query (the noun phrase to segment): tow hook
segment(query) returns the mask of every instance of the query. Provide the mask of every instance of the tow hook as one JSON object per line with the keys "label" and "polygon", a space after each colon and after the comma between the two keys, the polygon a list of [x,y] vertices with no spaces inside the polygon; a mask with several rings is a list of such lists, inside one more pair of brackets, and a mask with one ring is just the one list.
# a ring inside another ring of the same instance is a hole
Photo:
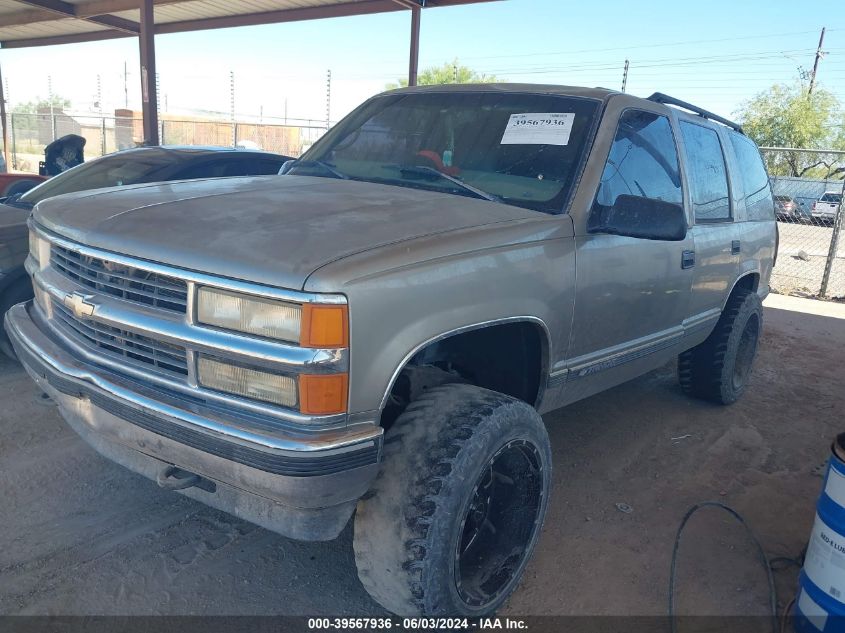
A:
{"label": "tow hook", "polygon": [[157,484],[162,488],[167,490],[176,491],[196,487],[211,493],[216,492],[216,484],[210,480],[206,479],[195,473],[179,468],[174,465],[168,465],[159,472],[156,478]]}

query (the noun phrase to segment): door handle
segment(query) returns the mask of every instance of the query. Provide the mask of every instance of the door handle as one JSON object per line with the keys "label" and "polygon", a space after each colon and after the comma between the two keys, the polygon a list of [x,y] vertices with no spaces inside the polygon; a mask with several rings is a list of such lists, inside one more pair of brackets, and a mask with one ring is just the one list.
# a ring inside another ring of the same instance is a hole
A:
{"label": "door handle", "polygon": [[731,254],[736,255],[736,254],[740,254],[741,250],[741,242],[738,240],[733,240],[731,244]]}
{"label": "door handle", "polygon": [[682,269],[688,269],[694,267],[695,263],[695,252],[692,250],[685,250],[682,254]]}

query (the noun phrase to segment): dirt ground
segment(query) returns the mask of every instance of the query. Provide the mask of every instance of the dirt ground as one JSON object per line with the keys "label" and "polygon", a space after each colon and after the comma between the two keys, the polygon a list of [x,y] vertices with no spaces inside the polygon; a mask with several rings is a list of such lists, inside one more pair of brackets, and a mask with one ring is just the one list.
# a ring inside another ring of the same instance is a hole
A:
{"label": "dirt ground", "polygon": [[[738,404],[725,408],[689,400],[679,392],[671,366],[547,416],[555,459],[553,496],[542,539],[522,583],[501,615],[566,614],[663,615],[666,611],[670,563],[675,532],[688,507],[703,500],[718,500],[743,514],[770,556],[797,557],[809,535],[821,472],[832,437],[844,429],[845,306],[774,295],[767,300],[765,334],[749,390]],[[357,580],[351,549],[351,528],[331,543],[301,543],[288,540],[169,492],[99,457],[71,432],[18,366],[3,360],[0,371],[0,614],[245,614],[356,615],[384,613],[368,597]],[[741,527],[728,515],[709,508],[691,518],[679,549],[676,597],[679,612],[693,614],[765,614],[768,596],[764,571]],[[798,568],[788,565],[775,573],[780,609],[794,596]],[[634,511],[621,513],[616,503],[628,504]]]}
{"label": "dirt ground", "polygon": [[[819,292],[833,234],[833,227],[778,222],[779,238],[778,258],[772,276],[771,285],[778,293],[816,296]],[[845,230],[840,229],[840,237],[828,284],[828,297],[845,297]]]}

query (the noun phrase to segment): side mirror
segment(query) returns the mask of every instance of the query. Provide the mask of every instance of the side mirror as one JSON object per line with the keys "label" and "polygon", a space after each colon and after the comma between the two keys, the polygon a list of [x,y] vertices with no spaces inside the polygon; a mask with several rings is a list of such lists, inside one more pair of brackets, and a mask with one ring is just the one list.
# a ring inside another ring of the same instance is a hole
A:
{"label": "side mirror", "polygon": [[278,173],[280,175],[286,175],[294,165],[297,161],[296,159],[292,159],[284,162],[281,167]]}
{"label": "side mirror", "polygon": [[644,197],[629,195],[619,195],[612,207],[595,206],[588,225],[588,233],[605,233],[643,239],[670,241],[681,241],[686,237],[687,227],[687,218],[682,205]]}

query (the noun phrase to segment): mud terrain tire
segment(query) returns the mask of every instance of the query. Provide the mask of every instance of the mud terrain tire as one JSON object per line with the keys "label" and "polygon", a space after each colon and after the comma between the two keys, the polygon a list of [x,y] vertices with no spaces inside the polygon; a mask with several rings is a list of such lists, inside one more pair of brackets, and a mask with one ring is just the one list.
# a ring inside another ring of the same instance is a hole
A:
{"label": "mud terrain tire", "polygon": [[354,549],[359,578],[370,595],[389,611],[404,616],[422,615],[477,616],[493,613],[515,589],[538,539],[547,508],[551,478],[551,453],[547,433],[540,416],[530,405],[508,396],[467,384],[449,384],[430,389],[409,405],[386,435],[382,469],[372,489],[358,504],[354,527]]}
{"label": "mud terrain tire", "polygon": [[748,290],[739,290],[731,296],[714,330],[703,343],[678,355],[678,372],[679,382],[684,392],[694,397],[725,405],[735,403],[746,389],[763,324],[762,304],[757,294]]}

